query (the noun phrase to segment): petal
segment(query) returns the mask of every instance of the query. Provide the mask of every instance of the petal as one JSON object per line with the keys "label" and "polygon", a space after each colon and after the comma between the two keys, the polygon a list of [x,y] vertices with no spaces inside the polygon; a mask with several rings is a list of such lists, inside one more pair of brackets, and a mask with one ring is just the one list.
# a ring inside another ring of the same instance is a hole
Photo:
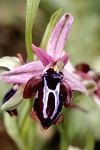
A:
{"label": "petal", "polygon": [[89,74],[79,71],[76,70],[75,72],[81,79],[88,80],[92,80],[92,78]]}
{"label": "petal", "polygon": [[41,84],[42,79],[41,76],[37,76],[33,77],[29,80],[25,86],[23,94],[23,96],[26,100],[27,99],[34,97]]}
{"label": "petal", "polygon": [[40,70],[44,69],[44,67],[40,61],[34,61],[29,63],[28,63],[19,67],[17,67],[8,72],[4,72],[3,74],[6,75],[15,74],[13,75],[17,74],[26,73],[33,72],[34,73],[39,71]]}
{"label": "petal", "polygon": [[65,54],[57,60],[58,62],[59,60],[64,63],[64,67],[67,63],[69,58],[67,54]]}
{"label": "petal", "polygon": [[64,14],[58,22],[55,27],[50,37],[47,47],[47,53],[53,57],[53,58],[57,59],[62,55],[62,51],[64,47],[66,40],[68,36],[68,33],[71,27],[73,20],[73,16],[70,14]]}
{"label": "petal", "polygon": [[20,85],[18,89],[14,95],[6,102],[1,106],[1,109],[4,110],[10,110],[11,108],[11,110],[17,107],[23,100],[23,94],[22,94],[24,89],[24,85]]}
{"label": "petal", "polygon": [[32,77],[42,73],[42,69],[41,71],[35,72],[31,73],[33,72],[27,73],[15,74],[11,75],[7,74],[9,75],[6,74],[6,75],[2,73],[1,75],[0,73],[0,80],[2,80],[8,83],[18,84],[17,83],[19,84],[20,83],[26,84],[31,77],[32,79]]}
{"label": "petal", "polygon": [[65,66],[65,68],[64,66],[65,70],[69,70],[71,72],[75,72],[77,70],[75,68],[70,61],[70,59]]}
{"label": "petal", "polygon": [[81,92],[87,95],[87,91],[84,86],[78,78],[79,77],[75,77],[77,76],[73,74],[75,73],[68,72],[67,70],[63,69],[64,76],[64,80],[67,84],[68,83],[72,90],[80,91]]}
{"label": "petal", "polygon": [[32,43],[32,48],[35,53],[39,58],[43,65],[46,66],[50,63],[54,61],[52,57],[45,52],[45,51],[38,47],[33,44]]}

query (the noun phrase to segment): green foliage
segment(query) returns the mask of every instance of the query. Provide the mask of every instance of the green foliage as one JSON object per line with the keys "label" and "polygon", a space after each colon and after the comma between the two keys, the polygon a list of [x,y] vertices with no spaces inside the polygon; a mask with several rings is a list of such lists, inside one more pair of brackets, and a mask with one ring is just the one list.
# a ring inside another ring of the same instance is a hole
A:
{"label": "green foliage", "polygon": [[67,139],[68,144],[73,144],[77,146],[84,147],[84,145],[85,145],[89,144],[87,140],[92,140],[93,143],[94,139],[99,140],[100,138],[100,128],[99,130],[100,124],[100,120],[98,116],[100,115],[100,110],[99,106],[97,106],[92,98],[93,97],[88,96],[78,95],[75,97],[77,98],[73,97],[73,103],[74,103],[78,105],[82,108],[83,108],[88,111],[86,112],[81,111],[78,109],[64,109],[63,112],[64,116],[64,120],[61,122],[59,130],[62,135]]}
{"label": "green foliage", "polygon": [[18,112],[19,116],[17,117],[12,117],[7,113],[5,111],[4,116],[4,122],[6,130],[9,135],[14,141],[16,144],[18,148],[18,149],[23,150],[32,150],[34,145],[35,137],[35,125],[33,121],[29,116],[29,114],[32,108],[30,106],[30,102],[28,99],[27,101],[23,101],[18,108]]}
{"label": "green foliage", "polygon": [[4,121],[7,132],[12,139],[14,140],[20,150],[25,150],[26,148],[24,144],[23,139],[21,137],[18,127],[17,122],[17,118],[15,117],[11,117],[8,113],[4,113]]}
{"label": "green foliage", "polygon": [[33,24],[36,14],[39,4],[40,0],[27,0],[26,11],[26,21],[25,34],[26,46],[27,56],[29,61],[32,61],[33,59],[33,54],[31,46],[32,44],[32,30]]}

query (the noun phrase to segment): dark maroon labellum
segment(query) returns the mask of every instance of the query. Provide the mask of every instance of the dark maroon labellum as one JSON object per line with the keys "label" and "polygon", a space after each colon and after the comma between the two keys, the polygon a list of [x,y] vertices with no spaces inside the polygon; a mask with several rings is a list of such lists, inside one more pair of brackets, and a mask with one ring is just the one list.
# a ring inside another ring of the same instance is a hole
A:
{"label": "dark maroon labellum", "polygon": [[91,69],[89,65],[84,63],[82,63],[77,65],[76,66],[75,68],[77,69],[77,71],[85,72],[83,73],[89,73],[87,72],[91,70]]}
{"label": "dark maroon labellum", "polygon": [[24,92],[23,94],[24,98],[30,98],[34,96],[35,96],[35,100],[33,108],[33,111],[35,111],[37,116],[40,121],[42,125],[45,129],[50,127],[55,121],[59,120],[59,117],[61,117],[61,112],[60,114],[63,104],[68,107],[69,106],[71,105],[71,101],[72,93],[70,88],[67,84],[65,87],[65,84],[63,82],[63,76],[62,72],[58,72],[54,71],[55,70],[51,68],[46,71],[46,73],[41,77],[34,77],[29,80],[25,87]]}

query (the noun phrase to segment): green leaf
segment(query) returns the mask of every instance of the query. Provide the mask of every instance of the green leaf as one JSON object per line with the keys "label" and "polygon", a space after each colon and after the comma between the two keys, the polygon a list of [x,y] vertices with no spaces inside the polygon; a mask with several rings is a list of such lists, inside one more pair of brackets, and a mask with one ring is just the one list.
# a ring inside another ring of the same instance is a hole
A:
{"label": "green leaf", "polygon": [[45,51],[46,49],[46,48],[48,41],[53,29],[55,26],[60,17],[61,17],[62,13],[62,9],[60,9],[56,11],[52,16],[50,20],[50,22],[49,22],[43,37],[41,42],[40,47],[44,49]]}
{"label": "green leaf", "polygon": [[9,136],[12,138],[19,148],[21,150],[25,150],[26,149],[26,145],[25,147],[24,143],[21,138],[17,124],[17,118],[15,117],[11,117],[8,113],[4,113],[4,121],[5,127]]}
{"label": "green leaf", "polygon": [[21,131],[23,127],[26,119],[27,115],[30,115],[28,114],[29,112],[32,108],[29,107],[31,107],[30,104],[30,100],[25,100],[25,98],[19,107],[19,111],[20,115],[18,119],[18,125]]}
{"label": "green leaf", "polygon": [[29,150],[33,149],[35,138],[35,132],[36,134],[35,130],[36,130],[34,121],[33,121],[29,115],[31,110],[33,109],[30,107],[30,101],[34,101],[32,100],[24,100],[23,102],[19,107],[19,111],[20,115],[18,119],[18,124],[21,136],[24,140],[25,141],[28,143],[28,148]]}
{"label": "green leaf", "polygon": [[40,1],[41,0],[27,0],[26,11],[26,21],[25,34],[26,48],[27,53],[28,57],[28,60],[31,61],[33,60],[33,54],[31,46],[32,44],[32,30],[33,24],[36,14]]}

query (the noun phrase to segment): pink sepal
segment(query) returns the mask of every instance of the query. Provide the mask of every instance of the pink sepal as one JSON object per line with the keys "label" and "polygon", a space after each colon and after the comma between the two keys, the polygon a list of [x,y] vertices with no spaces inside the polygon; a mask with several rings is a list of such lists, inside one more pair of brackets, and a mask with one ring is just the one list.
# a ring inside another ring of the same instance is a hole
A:
{"label": "pink sepal", "polygon": [[63,15],[58,22],[53,30],[53,31],[49,39],[47,47],[47,53],[53,57],[53,58],[58,59],[60,56],[61,58],[62,52],[64,48],[65,43],[68,36],[68,33],[71,27],[73,20],[73,16],[71,14],[67,13]]}
{"label": "pink sepal", "polygon": [[87,91],[83,84],[82,83],[78,78],[78,77],[75,76],[74,73],[68,72],[67,70],[63,69],[64,76],[64,80],[67,84],[68,83],[72,90],[79,91],[85,94],[86,95],[87,95]]}
{"label": "pink sepal", "polygon": [[46,66],[50,63],[54,61],[52,57],[45,52],[45,51],[38,47],[33,44],[32,43],[32,48],[35,53],[38,57],[44,66]]}

